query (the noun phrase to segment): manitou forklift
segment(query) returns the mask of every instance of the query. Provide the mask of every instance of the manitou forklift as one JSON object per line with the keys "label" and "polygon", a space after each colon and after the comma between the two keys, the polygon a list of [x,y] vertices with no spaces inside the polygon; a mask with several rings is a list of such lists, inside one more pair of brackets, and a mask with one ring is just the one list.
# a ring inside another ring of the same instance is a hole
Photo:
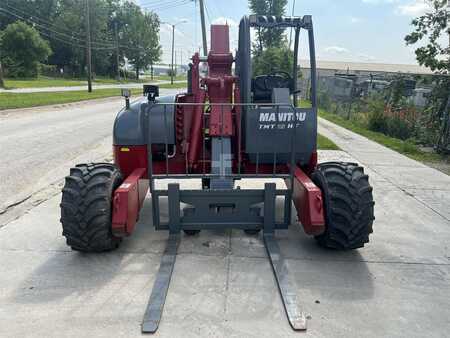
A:
{"label": "manitou forklift", "polygon": [[[291,209],[293,204],[305,233],[314,236],[320,245],[337,250],[357,249],[368,243],[374,217],[374,205],[371,187],[362,167],[354,163],[333,162],[317,164],[317,117],[316,70],[312,16],[296,17],[271,17],[251,15],[240,20],[238,49],[235,55],[230,52],[229,27],[225,25],[211,25],[211,48],[207,56],[193,55],[189,73],[187,92],[160,98],[157,86],[145,86],[144,97],[121,110],[115,120],[113,134],[114,164],[106,163],[81,164],[71,169],[62,192],[61,220],[67,244],[75,250],[86,252],[100,252],[116,249],[122,240],[132,234],[145,198],[150,190],[153,220],[140,218],[141,226],[154,226],[156,230],[169,230],[169,237],[142,324],[142,332],[155,332],[160,322],[182,232],[188,235],[196,235],[202,230],[240,229],[251,235],[261,232],[290,324],[294,330],[306,330],[306,317],[298,308],[295,289],[291,283],[285,261],[277,243],[275,233],[291,225]],[[295,29],[294,65],[291,73],[275,70],[269,74],[252,77],[252,66],[250,29]],[[310,108],[298,108],[297,72],[299,37],[303,29],[308,35],[311,73]],[[274,182],[265,184],[263,189],[240,189],[236,183],[247,178],[284,180],[286,188],[278,190]],[[202,189],[180,189],[179,183],[169,183],[167,189],[157,188],[155,181],[162,180],[197,179],[202,181]],[[161,217],[160,210],[166,200],[168,205],[168,219]],[[207,65],[207,74],[201,78],[199,70],[201,62]],[[280,200],[284,203],[280,209],[276,205]]]}

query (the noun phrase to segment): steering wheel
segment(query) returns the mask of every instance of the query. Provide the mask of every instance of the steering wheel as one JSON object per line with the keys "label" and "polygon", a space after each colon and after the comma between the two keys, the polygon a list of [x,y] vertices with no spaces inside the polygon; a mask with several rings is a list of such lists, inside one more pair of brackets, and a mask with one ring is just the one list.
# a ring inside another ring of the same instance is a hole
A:
{"label": "steering wheel", "polygon": [[290,90],[294,89],[292,88],[293,80],[290,74],[284,71],[275,71],[275,72],[268,74],[264,79],[264,84],[265,90],[270,91],[274,88],[289,88],[289,91]]}
{"label": "steering wheel", "polygon": [[274,88],[288,88],[289,92],[292,93],[294,88],[294,81],[290,74],[286,72],[282,71],[275,71],[271,73],[266,75],[260,75],[254,78],[252,82],[252,90],[254,94],[254,99],[259,100],[266,100],[270,101],[271,96]]}

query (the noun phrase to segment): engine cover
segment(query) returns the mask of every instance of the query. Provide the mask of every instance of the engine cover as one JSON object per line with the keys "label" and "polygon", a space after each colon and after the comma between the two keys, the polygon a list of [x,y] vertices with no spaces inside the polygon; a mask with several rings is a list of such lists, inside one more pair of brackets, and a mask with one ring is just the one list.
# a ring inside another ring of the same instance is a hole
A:
{"label": "engine cover", "polygon": [[[129,109],[124,109],[119,112],[114,122],[113,145],[134,145],[157,144],[167,144],[171,145],[175,144],[175,96],[167,96],[158,98],[153,102],[148,102],[147,97],[132,103]],[[148,113],[148,121],[145,117],[146,112]]]}

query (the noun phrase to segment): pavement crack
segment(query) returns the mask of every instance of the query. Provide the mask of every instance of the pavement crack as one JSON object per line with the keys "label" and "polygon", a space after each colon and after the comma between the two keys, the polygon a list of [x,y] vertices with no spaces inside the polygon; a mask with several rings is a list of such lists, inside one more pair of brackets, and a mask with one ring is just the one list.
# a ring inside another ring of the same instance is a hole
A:
{"label": "pavement crack", "polygon": [[[387,177],[383,177],[376,169],[365,164],[367,166],[376,173],[385,179],[394,186],[406,195],[411,197],[415,200],[441,217],[446,221],[450,221],[450,219],[448,218],[437,210],[420,199],[418,198],[412,193],[407,190],[409,188],[404,188],[398,185],[393,181]],[[425,189],[428,190],[430,189]]]}
{"label": "pavement crack", "polygon": [[32,197],[32,194],[31,194],[29,195],[28,195],[22,199],[11,204],[7,206],[2,210],[0,210],[0,215],[2,215],[4,214],[13,208],[20,205],[28,200]]}
{"label": "pavement crack", "polygon": [[[435,266],[444,266],[442,267],[450,266],[450,263],[423,262],[419,262],[395,260],[390,261],[382,260],[360,259],[361,260],[343,259],[333,259],[310,257],[304,257],[284,256],[284,259],[294,261],[306,261],[330,263],[359,263],[376,264],[399,265]],[[177,256],[184,256],[213,257],[226,258],[228,259],[227,266],[227,279],[225,285],[225,290],[229,291],[230,282],[231,262],[231,258],[246,259],[253,259],[269,261],[266,256],[248,255],[236,255],[229,253],[222,255],[194,252],[178,252]],[[0,248],[0,251],[7,252],[55,253],[64,254],[78,254],[74,251],[69,249],[58,249],[42,250],[26,249]],[[116,252],[109,252],[105,255],[117,256],[124,255],[144,255],[161,256],[162,252],[123,251],[118,251]],[[445,259],[449,261],[450,257],[443,257]]]}
{"label": "pavement crack", "polygon": [[[346,146],[347,150],[342,147],[340,148],[347,153],[357,160],[361,164],[368,168],[369,168],[381,177],[398,189],[407,195],[411,197],[421,204],[435,213],[447,221],[450,221],[450,219],[445,216],[431,206],[419,199],[413,194],[407,191],[408,187],[402,187],[397,184],[392,180],[384,176],[372,166],[361,160],[358,156],[354,154],[354,152],[350,150]],[[321,126],[326,129],[334,133],[335,138],[331,137],[332,141],[335,142],[339,145],[339,139],[343,139],[344,137],[338,129],[332,130],[337,126],[328,120],[325,124],[320,118],[319,122],[322,122]],[[377,143],[377,142],[370,140],[360,134],[361,137],[365,138],[370,141]],[[409,159],[408,157],[397,152],[395,152],[402,156],[404,156]],[[347,132],[354,133],[350,131],[344,128]],[[434,189],[437,190],[443,190],[441,189]],[[425,190],[431,190],[430,188]]]}

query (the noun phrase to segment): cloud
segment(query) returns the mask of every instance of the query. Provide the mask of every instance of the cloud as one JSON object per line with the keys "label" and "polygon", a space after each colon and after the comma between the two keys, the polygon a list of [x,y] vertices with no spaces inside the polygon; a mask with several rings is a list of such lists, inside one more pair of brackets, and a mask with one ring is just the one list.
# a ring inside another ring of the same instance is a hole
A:
{"label": "cloud", "polygon": [[238,23],[232,19],[231,18],[223,17],[218,17],[212,21],[212,24],[228,24],[226,25],[237,27],[238,25]]}
{"label": "cloud", "polygon": [[399,5],[397,11],[400,15],[410,16],[415,17],[423,14],[426,12],[431,10],[432,8],[429,4],[423,0],[416,0],[404,5]]}
{"label": "cloud", "polygon": [[362,0],[363,3],[372,4],[391,3],[396,3],[400,1],[398,0]]}
{"label": "cloud", "polygon": [[345,54],[349,53],[349,50],[346,48],[338,46],[328,46],[330,47],[326,47],[325,50],[326,52],[338,54]]}
{"label": "cloud", "polygon": [[359,59],[363,61],[370,62],[376,61],[376,58],[375,57],[368,54],[362,53],[360,53],[357,55],[358,59]]}
{"label": "cloud", "polygon": [[350,22],[354,24],[359,23],[363,21],[362,18],[356,17],[350,17]]}

